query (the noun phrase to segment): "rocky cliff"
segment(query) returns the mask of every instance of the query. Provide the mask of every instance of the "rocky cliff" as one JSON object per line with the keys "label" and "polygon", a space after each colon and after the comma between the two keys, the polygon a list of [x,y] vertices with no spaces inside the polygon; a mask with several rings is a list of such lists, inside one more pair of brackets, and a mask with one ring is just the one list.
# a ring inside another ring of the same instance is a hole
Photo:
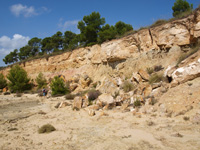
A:
{"label": "rocky cliff", "polygon": [[[75,50],[72,52],[67,52],[60,55],[29,61],[20,65],[27,71],[29,76],[34,79],[39,73],[39,72],[43,72],[47,78],[51,78],[56,75],[64,75],[66,79],[70,79],[77,74],[87,74],[95,81],[101,80],[105,76],[129,76],[135,71],[156,65],[162,64],[164,68],[175,62],[179,56],[178,54],[188,50],[189,46],[198,42],[200,38],[200,10],[196,10],[193,14],[183,19],[173,21],[156,27],[140,30],[135,33],[120,39],[116,39],[99,45],[95,45],[91,47],[80,48]],[[2,71],[4,75],[8,73],[9,67]]]}

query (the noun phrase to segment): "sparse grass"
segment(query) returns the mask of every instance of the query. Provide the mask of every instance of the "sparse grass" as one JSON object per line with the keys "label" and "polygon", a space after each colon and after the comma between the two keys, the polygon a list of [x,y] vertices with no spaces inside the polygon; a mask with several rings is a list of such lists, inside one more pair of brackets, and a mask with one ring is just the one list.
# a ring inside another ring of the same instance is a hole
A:
{"label": "sparse grass", "polygon": [[148,67],[147,69],[146,67],[146,71],[150,76],[154,71],[154,69],[150,67]]}
{"label": "sparse grass", "polygon": [[154,71],[157,72],[163,69],[162,65],[158,65],[154,67]]}
{"label": "sparse grass", "polygon": [[196,46],[191,49],[193,50],[191,50],[187,53],[185,53],[181,55],[180,56],[177,62],[176,66],[178,67],[181,62],[187,58],[195,53],[199,50],[200,50],[200,44],[197,44]]}
{"label": "sparse grass", "polygon": [[137,100],[134,102],[134,107],[140,107],[141,105],[141,101],[139,99],[135,99]]}
{"label": "sparse grass", "polygon": [[43,133],[48,133],[52,132],[56,130],[55,127],[50,124],[45,124],[47,125],[43,125],[40,129],[39,127],[38,133],[42,134]]}
{"label": "sparse grass", "polygon": [[152,75],[151,75],[149,79],[149,84],[157,83],[163,80],[164,79],[163,74],[160,74],[156,73]]}
{"label": "sparse grass", "polygon": [[119,91],[115,91],[114,95],[113,96],[114,99],[118,98],[116,97],[119,96]]}
{"label": "sparse grass", "polygon": [[134,84],[128,81],[126,81],[124,82],[122,87],[125,92],[127,92],[131,91],[135,88]]}
{"label": "sparse grass", "polygon": [[168,22],[170,22],[168,20],[160,19],[159,19],[153,23],[150,27],[154,27],[159,26]]}
{"label": "sparse grass", "polygon": [[68,94],[65,96],[66,101],[67,100],[73,100],[74,99],[76,95],[74,94],[70,94],[72,93]]}

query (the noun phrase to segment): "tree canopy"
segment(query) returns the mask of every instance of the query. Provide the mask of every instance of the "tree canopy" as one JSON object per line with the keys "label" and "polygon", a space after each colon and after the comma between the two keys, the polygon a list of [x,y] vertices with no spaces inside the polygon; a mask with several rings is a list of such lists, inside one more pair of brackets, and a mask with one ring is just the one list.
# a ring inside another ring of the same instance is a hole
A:
{"label": "tree canopy", "polygon": [[83,17],[83,20],[78,22],[78,26],[77,26],[81,33],[80,34],[80,40],[86,44],[84,45],[88,45],[95,44],[97,41],[98,33],[101,29],[101,26],[105,24],[105,18],[101,18],[100,14],[98,13],[100,12],[92,12],[90,15],[86,16]]}
{"label": "tree canopy", "polygon": [[27,90],[29,90],[31,88],[31,84],[29,83],[30,79],[31,78],[28,78],[27,72],[22,68],[18,65],[16,65],[12,67],[9,72],[7,76],[7,78],[9,81],[8,86],[12,92],[21,92]]}
{"label": "tree canopy", "polygon": [[173,12],[173,16],[176,17],[182,13],[185,12],[192,11],[193,7],[193,4],[189,4],[186,0],[176,0],[176,2],[175,2],[173,7],[172,8]]}

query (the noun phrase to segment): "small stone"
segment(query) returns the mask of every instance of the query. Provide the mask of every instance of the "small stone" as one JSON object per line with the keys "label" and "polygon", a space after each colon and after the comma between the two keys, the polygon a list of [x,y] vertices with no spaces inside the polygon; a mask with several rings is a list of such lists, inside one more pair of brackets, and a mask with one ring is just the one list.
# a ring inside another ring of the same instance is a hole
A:
{"label": "small stone", "polygon": [[94,116],[95,115],[95,111],[93,109],[89,109],[88,112],[89,116]]}

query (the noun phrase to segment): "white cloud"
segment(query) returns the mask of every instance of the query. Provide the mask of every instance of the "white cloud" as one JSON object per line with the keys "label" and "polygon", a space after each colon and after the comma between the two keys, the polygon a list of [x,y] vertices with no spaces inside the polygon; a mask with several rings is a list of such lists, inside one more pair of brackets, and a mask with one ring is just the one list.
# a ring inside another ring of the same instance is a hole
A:
{"label": "white cloud", "polygon": [[28,7],[28,6],[20,4],[14,4],[16,5],[12,5],[10,8],[11,12],[16,16],[18,17],[22,15],[23,16],[27,18],[28,17],[36,16],[37,15],[41,14],[45,12],[49,12],[51,11],[47,8],[46,7],[42,7],[36,10],[33,6]]}
{"label": "white cloud", "polygon": [[79,31],[77,27],[79,20],[65,21],[64,23],[62,17],[59,22],[58,27],[62,29],[61,30],[64,32],[67,31],[71,31],[76,33],[80,32]]}
{"label": "white cloud", "polygon": [[14,34],[12,38],[7,37],[9,36],[4,36],[0,37],[0,54],[2,55],[6,55],[15,49],[19,49],[27,44],[30,39],[28,36],[26,37],[19,34]]}

